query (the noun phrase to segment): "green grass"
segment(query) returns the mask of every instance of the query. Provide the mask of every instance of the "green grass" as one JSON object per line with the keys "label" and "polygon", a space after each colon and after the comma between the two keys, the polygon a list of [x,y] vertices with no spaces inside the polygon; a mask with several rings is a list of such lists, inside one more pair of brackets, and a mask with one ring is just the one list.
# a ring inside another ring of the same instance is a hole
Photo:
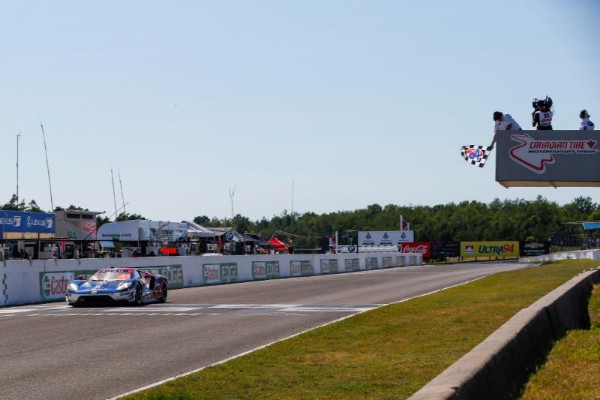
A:
{"label": "green grass", "polygon": [[390,399],[407,398],[480,342],[517,312],[584,270],[599,266],[597,261],[585,260],[568,260],[529,269],[498,274],[469,284],[417,299],[380,308],[275,344],[259,351],[128,397],[127,399]]}
{"label": "green grass", "polygon": [[550,399],[600,399],[600,285],[596,285],[589,303],[589,310],[591,322],[590,330],[570,330],[565,337],[557,342],[548,356],[547,361],[529,381],[521,398],[525,400]]}

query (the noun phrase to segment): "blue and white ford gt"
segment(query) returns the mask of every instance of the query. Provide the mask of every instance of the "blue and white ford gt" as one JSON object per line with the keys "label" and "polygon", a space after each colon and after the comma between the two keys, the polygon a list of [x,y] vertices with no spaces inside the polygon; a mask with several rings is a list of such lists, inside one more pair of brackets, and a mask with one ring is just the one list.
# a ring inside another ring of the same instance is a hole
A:
{"label": "blue and white ford gt", "polygon": [[164,276],[133,268],[105,268],[98,271],[86,280],[73,280],[67,287],[66,300],[69,305],[74,306],[85,304],[96,304],[110,302],[128,303],[138,305],[148,302],[166,302],[168,290],[168,282]]}

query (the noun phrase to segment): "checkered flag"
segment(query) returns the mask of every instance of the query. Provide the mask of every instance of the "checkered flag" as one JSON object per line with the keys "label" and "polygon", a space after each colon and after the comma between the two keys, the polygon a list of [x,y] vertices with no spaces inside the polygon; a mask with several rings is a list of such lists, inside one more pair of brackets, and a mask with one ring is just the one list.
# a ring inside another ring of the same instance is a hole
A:
{"label": "checkered flag", "polygon": [[477,166],[481,168],[485,166],[486,161],[493,148],[494,147],[484,146],[469,145],[467,146],[462,146],[461,151],[461,156],[468,162],[473,165]]}

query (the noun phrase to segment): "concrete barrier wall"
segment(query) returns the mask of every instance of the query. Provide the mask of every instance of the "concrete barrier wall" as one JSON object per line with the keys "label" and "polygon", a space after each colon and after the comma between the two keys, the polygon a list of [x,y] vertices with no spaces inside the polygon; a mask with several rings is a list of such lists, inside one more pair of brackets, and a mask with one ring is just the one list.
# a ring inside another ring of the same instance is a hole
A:
{"label": "concrete barrier wall", "polygon": [[102,267],[132,267],[147,268],[167,276],[170,288],[176,288],[258,280],[351,272],[363,270],[422,265],[422,254],[391,253],[299,254],[228,256],[189,256],[122,258],[103,258],[60,260],[7,260],[0,262],[0,306],[7,306],[38,303],[50,301],[64,301],[67,285],[79,275],[89,276]]}
{"label": "concrete barrier wall", "polygon": [[577,276],[518,313],[472,350],[436,377],[409,399],[414,400],[477,399],[503,399],[512,398],[526,381],[529,375],[542,360],[545,355],[551,348],[554,341],[564,336],[568,329],[589,327],[588,303],[593,284],[600,283],[600,268]]}

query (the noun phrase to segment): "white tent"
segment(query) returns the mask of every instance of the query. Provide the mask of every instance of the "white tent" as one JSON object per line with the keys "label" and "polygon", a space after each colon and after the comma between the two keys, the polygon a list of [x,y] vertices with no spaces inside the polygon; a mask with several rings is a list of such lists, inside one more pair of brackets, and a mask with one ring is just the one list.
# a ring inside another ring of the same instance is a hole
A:
{"label": "white tent", "polygon": [[182,221],[182,223],[187,225],[187,238],[214,238],[216,233],[194,222],[188,221]]}
{"label": "white tent", "polygon": [[187,225],[183,223],[179,223],[164,221],[133,220],[121,221],[104,224],[98,228],[97,237],[100,240],[139,241],[164,241],[175,242],[180,239],[185,237]]}

